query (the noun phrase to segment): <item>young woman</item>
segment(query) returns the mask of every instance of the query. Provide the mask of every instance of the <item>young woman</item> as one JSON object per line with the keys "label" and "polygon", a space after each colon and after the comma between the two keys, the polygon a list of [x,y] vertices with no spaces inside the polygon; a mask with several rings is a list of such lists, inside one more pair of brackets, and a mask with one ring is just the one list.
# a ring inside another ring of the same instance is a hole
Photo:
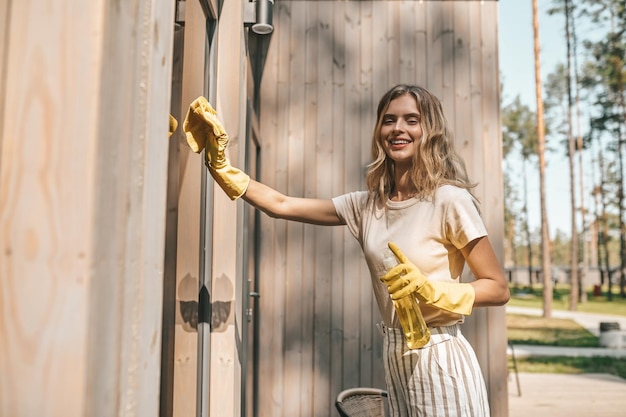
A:
{"label": "young woman", "polygon": [[[184,123],[188,143],[196,153],[206,148],[206,164],[213,178],[232,199],[241,198],[273,217],[321,225],[345,225],[360,243],[372,276],[373,289],[383,320],[385,374],[392,416],[459,416],[487,417],[490,413],[484,381],[474,352],[460,331],[459,325],[474,307],[504,305],[509,299],[508,286],[489,239],[471,190],[474,186],[468,178],[463,161],[454,149],[452,136],[438,99],[420,86],[398,85],[387,92],[379,103],[372,143],[373,160],[367,174],[367,191],[352,192],[329,200],[291,197],[249,178],[245,173],[231,166],[224,153],[229,138],[208,102],[202,97],[192,103]],[[408,294],[420,299],[420,308],[431,333],[430,341],[420,349],[408,349],[393,306],[393,300]],[[386,272],[383,262],[383,252],[389,246],[400,261],[398,266]],[[460,283],[460,276],[466,262],[476,279],[470,283]]]}

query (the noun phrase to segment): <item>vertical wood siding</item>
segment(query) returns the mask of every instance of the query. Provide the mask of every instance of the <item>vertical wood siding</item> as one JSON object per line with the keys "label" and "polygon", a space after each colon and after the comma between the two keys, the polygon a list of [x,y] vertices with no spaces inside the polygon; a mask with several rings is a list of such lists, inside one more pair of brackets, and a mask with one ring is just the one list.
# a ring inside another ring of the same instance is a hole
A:
{"label": "vertical wood siding", "polygon": [[[290,195],[326,198],[365,188],[364,177],[370,158],[370,144],[377,102],[387,89],[399,82],[424,85],[440,98],[457,136],[457,145],[467,162],[471,177],[479,183],[477,194],[483,203],[483,215],[499,256],[502,248],[502,190],[500,177],[499,88],[497,57],[497,2],[442,2],[384,1],[337,2],[277,1],[274,8],[274,30],[261,85],[260,129],[262,137],[260,180]],[[308,226],[261,216],[260,313],[260,373],[259,416],[334,416],[334,398],[341,389],[357,386],[384,387],[381,338],[374,325],[380,318],[371,290],[369,274],[358,245],[346,229]],[[479,308],[463,330],[477,350],[489,386],[494,416],[507,416],[504,310]]]}
{"label": "vertical wood siding", "polygon": [[103,1],[81,2],[59,1],[52,3],[8,0],[0,3],[0,176],[0,416],[154,416],[158,414],[160,335],[167,162],[167,122],[171,73],[171,33],[168,29],[173,19],[173,3],[144,0],[111,3]]}
{"label": "vertical wood siding", "polygon": [[160,410],[160,417],[195,415],[197,410],[198,356],[198,322],[197,317],[198,291],[202,279],[200,268],[201,223],[202,172],[205,168],[200,157],[191,151],[185,141],[182,126],[189,103],[205,92],[204,78],[206,34],[206,19],[199,2],[195,0],[186,2],[185,25],[179,31],[180,40],[176,52],[176,65],[180,67],[175,76],[181,78],[173,92],[174,105],[171,111],[180,123],[176,133],[170,140],[169,169],[168,224],[164,260],[165,266],[163,328]]}

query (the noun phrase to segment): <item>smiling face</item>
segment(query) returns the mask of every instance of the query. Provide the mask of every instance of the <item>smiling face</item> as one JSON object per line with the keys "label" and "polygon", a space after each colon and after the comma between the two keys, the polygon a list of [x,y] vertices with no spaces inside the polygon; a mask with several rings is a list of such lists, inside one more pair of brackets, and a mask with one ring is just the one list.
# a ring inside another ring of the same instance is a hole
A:
{"label": "smiling face", "polygon": [[411,164],[414,156],[416,153],[422,136],[421,119],[416,100],[412,95],[407,93],[400,96],[394,99],[390,102],[386,112],[382,115],[380,133],[380,143],[388,157],[394,161],[396,165]]}

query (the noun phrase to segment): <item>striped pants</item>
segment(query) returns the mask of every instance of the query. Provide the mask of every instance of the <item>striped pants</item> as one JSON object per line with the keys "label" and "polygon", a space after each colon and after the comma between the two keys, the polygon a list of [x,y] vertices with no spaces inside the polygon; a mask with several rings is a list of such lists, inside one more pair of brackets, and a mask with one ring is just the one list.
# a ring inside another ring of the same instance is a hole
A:
{"label": "striped pants", "polygon": [[482,374],[473,349],[462,334],[458,325],[452,326],[431,328],[431,339],[424,347],[412,350],[407,347],[401,330],[382,326],[384,337],[383,357],[385,368],[385,376],[389,398],[389,406],[392,417],[489,417],[490,413],[487,394]]}

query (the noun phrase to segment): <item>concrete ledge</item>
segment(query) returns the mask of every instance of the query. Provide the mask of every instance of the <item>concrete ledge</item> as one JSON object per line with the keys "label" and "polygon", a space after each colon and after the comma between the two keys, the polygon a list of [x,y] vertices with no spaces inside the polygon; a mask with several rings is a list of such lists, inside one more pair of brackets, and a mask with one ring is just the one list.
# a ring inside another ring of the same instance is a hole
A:
{"label": "concrete ledge", "polygon": [[581,357],[603,357],[626,358],[626,349],[594,348],[559,347],[551,346],[521,345],[513,345],[513,350],[512,352],[510,346],[507,350],[507,354],[511,356],[514,350],[515,356],[517,359],[535,356],[558,356]]}

